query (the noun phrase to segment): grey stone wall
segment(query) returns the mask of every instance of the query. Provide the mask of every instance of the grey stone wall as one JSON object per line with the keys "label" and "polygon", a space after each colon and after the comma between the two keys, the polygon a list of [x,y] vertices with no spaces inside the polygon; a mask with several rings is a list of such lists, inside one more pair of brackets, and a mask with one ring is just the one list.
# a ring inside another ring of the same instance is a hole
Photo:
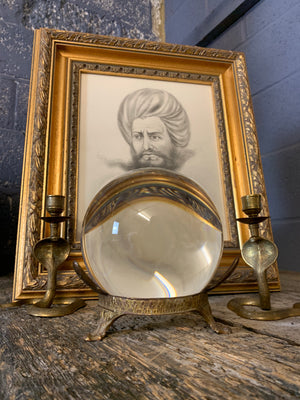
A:
{"label": "grey stone wall", "polygon": [[100,34],[143,39],[158,40],[152,29],[152,23],[153,7],[159,7],[159,1],[154,0],[27,0],[0,0],[0,7],[0,219],[1,231],[0,236],[1,262],[0,275],[13,270],[17,227],[23,153],[31,63],[33,35],[34,29],[43,27],[73,31],[88,32]]}
{"label": "grey stone wall", "polygon": [[[215,40],[209,43],[209,47],[245,52],[246,58],[263,166],[275,242],[279,248],[279,269],[300,271],[300,248],[299,243],[300,221],[300,74],[300,0],[261,0],[256,5]],[[216,25],[240,4],[242,0],[166,0],[166,41],[194,45],[199,41]],[[175,21],[177,27],[175,32],[174,27]]]}

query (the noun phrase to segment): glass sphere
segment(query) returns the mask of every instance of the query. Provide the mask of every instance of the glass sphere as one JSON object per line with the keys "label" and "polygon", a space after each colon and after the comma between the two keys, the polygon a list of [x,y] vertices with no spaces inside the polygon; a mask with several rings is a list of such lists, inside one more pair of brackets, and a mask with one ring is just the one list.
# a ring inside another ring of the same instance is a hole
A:
{"label": "glass sphere", "polygon": [[204,191],[192,181],[169,171],[158,169],[143,169],[131,173],[111,182],[96,195],[88,209],[83,222],[82,241],[82,252],[90,276],[99,287],[110,295],[132,298],[157,298],[185,296],[200,293],[212,278],[219,263],[223,248],[223,239],[221,222],[215,207]]}

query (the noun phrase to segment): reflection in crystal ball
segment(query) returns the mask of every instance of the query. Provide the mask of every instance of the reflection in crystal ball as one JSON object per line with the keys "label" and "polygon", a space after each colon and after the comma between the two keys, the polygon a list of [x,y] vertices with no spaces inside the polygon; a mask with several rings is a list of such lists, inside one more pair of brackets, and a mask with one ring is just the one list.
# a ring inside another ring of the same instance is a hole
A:
{"label": "reflection in crystal ball", "polygon": [[[133,298],[156,298],[185,296],[200,293],[210,281],[218,265],[223,247],[223,239],[221,225],[212,224],[210,220],[195,212],[181,203],[167,199],[154,197],[147,197],[130,201],[99,222],[87,221],[89,228],[83,229],[82,244],[85,261],[90,275],[97,284],[108,293],[112,295]],[[92,219],[98,214],[94,212]]]}

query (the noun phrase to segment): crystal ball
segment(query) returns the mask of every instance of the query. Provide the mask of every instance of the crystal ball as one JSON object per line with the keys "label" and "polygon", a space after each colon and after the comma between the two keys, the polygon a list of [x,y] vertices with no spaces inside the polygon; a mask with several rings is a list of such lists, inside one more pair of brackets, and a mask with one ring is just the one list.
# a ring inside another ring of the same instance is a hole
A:
{"label": "crystal ball", "polygon": [[200,293],[211,280],[218,266],[223,251],[223,236],[220,218],[214,205],[202,188],[190,179],[166,170],[146,168],[129,173],[113,181],[100,190],[91,203],[84,217],[82,233],[82,253],[90,277],[102,290],[111,295],[132,298],[158,298],[186,296]]}

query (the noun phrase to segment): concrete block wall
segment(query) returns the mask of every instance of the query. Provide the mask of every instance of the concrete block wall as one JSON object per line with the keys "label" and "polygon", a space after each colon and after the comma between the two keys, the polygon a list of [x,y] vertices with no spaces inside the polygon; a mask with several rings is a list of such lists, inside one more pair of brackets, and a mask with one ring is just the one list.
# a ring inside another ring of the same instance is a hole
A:
{"label": "concrete block wall", "polygon": [[[279,269],[300,271],[300,247],[299,243],[300,231],[300,71],[300,0],[261,0],[257,4],[223,33],[208,45],[209,47],[243,51],[246,56],[250,85],[259,140],[274,237],[279,249]],[[217,17],[235,3],[226,1],[200,1],[185,0],[181,2],[174,0],[166,0],[166,41],[170,42],[194,45],[204,37],[213,26],[220,22]],[[179,24],[179,15],[199,15],[199,21],[193,26],[195,19],[183,19],[183,24]],[[208,4],[216,3],[218,11],[209,15]],[[170,25],[174,19],[177,23],[176,35]]]}
{"label": "concrete block wall", "polygon": [[34,29],[45,27],[65,30],[86,32],[143,39],[159,40],[158,36],[153,33],[152,25],[153,7],[158,8],[160,1],[152,0],[87,0],[83,2],[78,0],[3,0],[0,3],[0,224],[1,228],[0,233],[1,264],[0,275],[13,271],[21,180],[24,140],[26,126],[27,106],[31,65],[33,34]]}

